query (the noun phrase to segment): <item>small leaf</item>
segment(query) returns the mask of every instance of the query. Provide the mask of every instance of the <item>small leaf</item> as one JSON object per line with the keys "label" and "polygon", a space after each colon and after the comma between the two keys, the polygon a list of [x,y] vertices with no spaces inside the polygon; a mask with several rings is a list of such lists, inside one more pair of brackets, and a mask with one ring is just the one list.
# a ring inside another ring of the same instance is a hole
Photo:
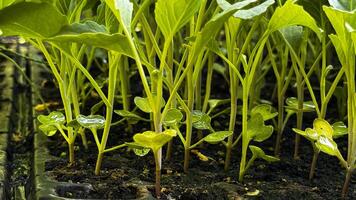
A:
{"label": "small leaf", "polygon": [[155,153],[156,152],[163,146],[168,142],[174,137],[176,136],[176,131],[174,130],[168,129],[161,133],[157,133],[152,131],[146,131],[142,133],[139,133],[135,134],[133,138],[135,143],[140,146],[146,148],[152,149]]}
{"label": "small leaf", "polygon": [[330,5],[335,8],[343,11],[352,11],[356,9],[356,1],[354,0],[328,0]]}
{"label": "small leaf", "polygon": [[133,9],[133,3],[130,2],[130,0],[114,0],[116,10],[120,11],[119,12],[120,17],[122,20],[123,24],[129,32],[130,34],[131,30],[131,24]]}
{"label": "small leaf", "polygon": [[94,129],[100,129],[104,127],[105,123],[105,118],[103,116],[97,115],[90,115],[86,116],[82,115],[78,115],[76,118],[76,119],[81,126],[85,128]]}
{"label": "small leaf", "polygon": [[[286,99],[286,102],[287,106],[285,106],[286,110],[290,110],[294,112],[294,113],[298,111],[298,99],[294,97],[290,97]],[[315,110],[315,106],[312,101],[306,101],[304,102],[303,103],[303,107],[302,111],[305,112],[313,112]]]}
{"label": "small leaf", "polygon": [[278,112],[273,112],[273,107],[271,105],[265,104],[261,104],[256,106],[251,110],[251,116],[256,114],[258,113],[262,115],[264,121],[271,119],[277,116],[278,114]]}
{"label": "small leaf", "polygon": [[318,149],[323,152],[332,156],[336,156],[340,154],[339,150],[338,149],[337,144],[330,138],[323,136],[321,136],[317,141],[315,144]]}
{"label": "small leaf", "polygon": [[55,112],[52,112],[48,115],[40,115],[37,117],[38,121],[39,121],[43,124],[50,125],[57,125],[64,124],[65,122],[65,115],[64,117],[63,113],[57,111],[53,111]]}
{"label": "small leaf", "polygon": [[219,132],[215,132],[208,135],[204,137],[204,141],[209,143],[214,144],[218,143],[224,140],[228,137],[232,135],[233,133],[233,131],[217,131]]}
{"label": "small leaf", "polygon": [[162,122],[165,126],[174,126],[181,122],[182,118],[183,120],[183,115],[180,110],[173,108],[174,109],[169,109]]}
{"label": "small leaf", "polygon": [[150,149],[146,148],[138,149],[139,148],[134,148],[133,150],[136,155],[142,157],[146,155],[150,152]]}
{"label": "small leaf", "polygon": [[244,19],[251,19],[262,14],[266,12],[268,8],[269,7],[275,3],[275,1],[273,0],[267,0],[259,4],[248,9],[246,9],[238,10],[234,15],[234,17]]}
{"label": "small leaf", "polygon": [[336,122],[332,125],[333,131],[334,129],[333,134],[333,138],[337,138],[342,136],[348,134],[348,129],[346,125],[341,121],[337,122]]}
{"label": "small leaf", "polygon": [[[154,112],[153,111],[148,100],[148,98],[138,97],[138,96],[134,98],[134,102],[137,107],[142,111],[148,113]],[[161,108],[165,106],[165,101],[163,97],[161,99]]]}
{"label": "small leaf", "polygon": [[39,129],[47,136],[52,136],[56,134],[57,130],[57,128],[53,125],[52,125],[43,124],[39,126]]}
{"label": "small leaf", "polygon": [[291,129],[296,133],[302,136],[306,137],[307,136],[306,132],[296,128]]}
{"label": "small leaf", "polygon": [[140,120],[144,121],[149,122],[150,120],[144,118],[132,112],[123,110],[114,110],[115,113],[121,116],[130,120],[131,119],[137,121],[135,120]]}
{"label": "small leaf", "polygon": [[326,120],[322,119],[315,119],[313,123],[313,129],[317,131],[317,133],[321,136],[325,136],[329,138],[332,138],[333,136],[333,131],[334,131],[332,127]]}
{"label": "small leaf", "polygon": [[211,110],[215,108],[220,105],[225,104],[230,102],[230,99],[209,99],[208,102],[209,106]]}
{"label": "small leaf", "polygon": [[256,146],[250,145],[249,146],[249,147],[252,153],[255,157],[260,158],[269,162],[275,162],[280,160],[280,159],[273,156],[266,155],[264,151],[260,148]]}
{"label": "small leaf", "polygon": [[320,134],[314,129],[308,128],[307,127],[305,131],[306,133],[306,137],[312,141],[313,141],[317,140],[320,136]]}
{"label": "small leaf", "polygon": [[192,114],[193,127],[197,129],[204,130],[211,130],[212,128],[210,122],[211,124],[211,118],[206,114],[198,110],[194,110],[193,109]]}
{"label": "small leaf", "polygon": [[134,100],[135,105],[142,111],[147,113],[151,113],[152,111],[152,109],[147,98],[137,97],[135,97]]}
{"label": "small leaf", "polygon": [[273,131],[273,126],[269,125],[267,127],[264,123],[264,121],[262,115],[258,113],[254,114],[256,115],[252,115],[248,122],[248,128],[247,132],[248,138],[258,142],[261,142],[267,139],[272,135]]}

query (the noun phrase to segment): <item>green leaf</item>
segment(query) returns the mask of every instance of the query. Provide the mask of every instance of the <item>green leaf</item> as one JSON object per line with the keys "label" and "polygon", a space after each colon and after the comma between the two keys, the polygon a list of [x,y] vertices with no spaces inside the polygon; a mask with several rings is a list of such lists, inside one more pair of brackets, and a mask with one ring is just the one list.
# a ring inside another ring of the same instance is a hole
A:
{"label": "green leaf", "polygon": [[57,130],[56,126],[52,125],[43,124],[39,126],[39,129],[47,136],[52,136],[56,134]]}
{"label": "green leaf", "polygon": [[62,43],[65,42],[69,43],[75,42],[81,44],[85,44],[110,50],[114,51],[130,57],[134,57],[131,49],[129,46],[129,40],[124,35],[116,33],[117,34],[109,34],[104,26],[98,24],[92,21],[88,21],[84,23],[76,23],[69,25],[65,26],[55,35],[47,39],[47,41],[58,42]]}
{"label": "green leaf", "polygon": [[140,120],[148,122],[151,120],[142,117],[132,112],[123,110],[114,110],[115,113],[121,116],[130,120]]}
{"label": "green leaf", "polygon": [[328,0],[330,5],[335,8],[343,11],[354,11],[356,8],[356,1],[354,0]]}
{"label": "green leaf", "polygon": [[133,150],[136,155],[142,157],[146,155],[150,152],[150,149],[146,148],[138,149],[139,148],[134,148]]}
{"label": "green leaf", "polygon": [[183,120],[183,115],[181,111],[177,109],[173,108],[171,109],[169,109],[162,122],[165,126],[174,126],[181,122],[182,118]]}
{"label": "green leaf", "polygon": [[[291,110],[289,111],[297,112],[298,110],[298,99],[294,97],[290,97],[286,99],[286,102],[287,106],[285,106],[286,110]],[[302,111],[305,112],[313,112],[315,110],[315,106],[312,101],[306,101],[304,102],[303,103],[303,107]]]}
{"label": "green leaf", "polygon": [[192,113],[192,119],[193,127],[197,129],[204,130],[211,130],[212,128],[210,122],[211,124],[211,119],[207,114],[202,112],[198,110],[193,110]]}
{"label": "green leaf", "polygon": [[103,116],[99,115],[90,115],[86,116],[82,115],[78,115],[76,118],[76,119],[81,126],[85,128],[94,129],[102,129],[104,127],[105,123],[105,118]]}
{"label": "green leaf", "polygon": [[168,129],[161,133],[157,133],[152,131],[146,131],[142,133],[139,133],[135,134],[133,138],[135,143],[142,147],[152,149],[153,152],[156,152],[161,148],[174,137],[176,136],[176,131],[174,130]]}
{"label": "green leaf", "polygon": [[[149,113],[153,112],[153,111],[149,103],[148,98],[139,97],[135,97],[134,100],[135,105],[141,110],[144,112]],[[161,99],[161,108],[165,106],[165,101],[163,97]]]}
{"label": "green leaf", "polygon": [[16,2],[18,2],[18,0],[1,0],[0,3],[0,9],[4,9],[3,8],[8,6]]}
{"label": "green leaf", "polygon": [[252,19],[252,18],[260,15],[266,12],[268,8],[269,7],[275,3],[275,1],[273,0],[267,0],[259,4],[248,9],[246,9],[238,10],[234,15],[234,17],[244,19]]}
{"label": "green leaf", "polygon": [[252,145],[249,145],[249,149],[250,149],[254,157],[255,156],[256,158],[260,158],[268,162],[275,162],[280,160],[280,159],[273,156],[266,155],[264,151],[260,148],[256,146]]}
{"label": "green leaf", "polygon": [[149,103],[148,98],[136,97],[135,96],[134,101],[135,105],[142,111],[147,113],[151,113],[152,111],[152,109]]}
{"label": "green leaf", "polygon": [[274,110],[272,106],[267,104],[262,104],[255,106],[251,111],[251,116],[257,114],[263,115],[262,116],[264,121],[266,121],[275,117],[278,115],[278,112],[274,112]]}
{"label": "green leaf", "polygon": [[338,149],[337,144],[330,138],[323,136],[321,136],[317,141],[315,144],[318,149],[323,152],[332,156],[338,156],[340,153]]}
{"label": "green leaf", "polygon": [[224,140],[228,137],[232,135],[233,133],[233,131],[219,131],[217,132],[211,133],[203,138],[205,142],[212,143],[210,144],[215,144],[220,142]]}
{"label": "green leaf", "polygon": [[268,24],[268,28],[270,32],[273,32],[289,26],[292,26],[299,25],[307,27],[314,31],[317,35],[320,40],[322,35],[322,32],[317,25],[314,19],[310,15],[310,14],[305,11],[302,6],[298,5],[292,0],[287,0],[285,4],[281,7],[278,7],[273,14]]}
{"label": "green leaf", "polygon": [[43,124],[48,125],[60,125],[65,123],[65,115],[64,117],[63,113],[57,111],[53,111],[48,115],[40,115],[37,117],[38,121],[39,121]]}
{"label": "green leaf", "polygon": [[230,99],[210,99],[208,100],[209,108],[212,110],[218,106],[224,104],[229,103],[230,101]]}
{"label": "green leaf", "polygon": [[24,37],[33,38],[45,38],[50,37],[54,35],[60,31],[62,27],[68,24],[67,18],[58,11],[53,5],[46,3],[22,2],[21,3],[13,4],[1,10],[0,11],[0,33],[2,33],[2,36],[10,36],[19,35]]}
{"label": "green leaf", "polygon": [[333,131],[334,131],[332,127],[326,120],[322,119],[315,119],[313,123],[313,129],[321,136],[326,136],[324,137],[332,138],[333,136]]}
{"label": "green leaf", "polygon": [[292,128],[293,131],[298,134],[305,137],[307,136],[306,132],[302,130],[296,128]]}
{"label": "green leaf", "polygon": [[337,138],[342,136],[348,134],[348,129],[346,125],[341,121],[337,122],[336,121],[333,125],[332,123],[333,133],[333,138]]}
{"label": "green leaf", "polygon": [[283,37],[293,48],[295,52],[299,52],[299,48],[303,40],[303,27],[301,26],[289,26],[279,30],[281,33]]}
{"label": "green leaf", "polygon": [[317,140],[321,135],[314,129],[308,128],[307,127],[305,131],[307,139],[312,140],[310,141],[314,141]]}
{"label": "green leaf", "polygon": [[162,32],[165,38],[167,39],[171,37],[186,24],[187,24],[194,15],[199,9],[201,4],[201,0],[158,0],[155,7],[155,18],[158,26]]}
{"label": "green leaf", "polygon": [[248,122],[248,128],[247,132],[248,138],[258,142],[261,142],[267,139],[272,135],[273,131],[273,126],[269,125],[267,127],[264,123],[263,117],[261,114],[257,113],[254,115],[252,115]]}
{"label": "green leaf", "polygon": [[122,20],[123,24],[129,32],[130,34],[131,30],[131,25],[133,10],[133,3],[130,2],[130,0],[114,0],[116,10],[120,11],[119,12],[120,17]]}

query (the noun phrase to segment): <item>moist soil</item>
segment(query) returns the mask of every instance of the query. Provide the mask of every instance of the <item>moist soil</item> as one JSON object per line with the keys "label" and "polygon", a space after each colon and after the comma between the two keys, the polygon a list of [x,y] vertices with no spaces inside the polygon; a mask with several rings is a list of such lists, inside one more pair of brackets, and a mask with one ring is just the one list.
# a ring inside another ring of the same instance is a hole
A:
{"label": "moist soil", "polygon": [[[206,144],[202,147],[198,148],[199,152],[208,157],[209,161],[203,161],[195,154],[191,153],[191,159],[189,173],[183,173],[183,161],[184,149],[176,137],[173,147],[174,149],[171,160],[163,160],[161,185],[162,189],[161,199],[254,199],[321,199],[340,199],[341,191],[345,176],[345,172],[336,158],[320,153],[314,179],[309,182],[308,178],[310,165],[312,158],[312,146],[307,140],[302,139],[300,149],[300,159],[293,160],[294,142],[295,135],[290,128],[295,126],[293,116],[285,129],[280,162],[268,163],[262,160],[256,160],[245,176],[244,183],[237,182],[241,145],[234,149],[230,170],[226,172],[223,171],[225,150],[223,145],[210,145]],[[46,175],[59,182],[80,183],[88,183],[93,186],[89,193],[73,189],[57,190],[58,196],[75,199],[149,199],[154,198],[154,167],[153,156],[149,154],[143,157],[136,156],[131,150],[124,148],[105,154],[100,175],[94,175],[97,152],[97,148],[90,132],[88,130],[87,135],[89,143],[89,149],[85,150],[81,143],[80,136],[77,137],[75,156],[76,163],[68,167],[67,156],[67,146],[63,139],[58,135],[48,138],[47,145],[52,156],[46,163]],[[127,125],[123,124],[112,128],[107,147],[111,147],[132,140],[133,133],[142,132],[151,126],[141,122],[132,126],[132,131],[128,131]],[[228,116],[220,116],[212,121],[213,126],[217,131],[221,127],[228,127]],[[263,143],[254,144],[265,150],[267,154],[272,155],[275,138],[271,138]],[[356,199],[356,180],[354,175],[351,181],[347,199]],[[346,152],[347,140],[345,136],[337,141],[342,152]],[[316,116],[312,114],[305,117],[305,121],[311,123]],[[223,88],[223,84],[217,84],[216,87]],[[47,92],[47,94],[54,94],[54,92]],[[238,123],[236,130],[240,130]],[[306,123],[306,127],[311,125]],[[274,91],[270,89],[265,91]]]}

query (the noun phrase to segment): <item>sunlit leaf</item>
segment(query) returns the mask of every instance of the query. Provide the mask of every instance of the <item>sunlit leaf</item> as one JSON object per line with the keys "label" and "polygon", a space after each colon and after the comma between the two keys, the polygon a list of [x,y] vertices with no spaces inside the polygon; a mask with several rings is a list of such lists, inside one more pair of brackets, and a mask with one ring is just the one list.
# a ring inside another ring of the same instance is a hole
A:
{"label": "sunlit leaf", "polygon": [[41,130],[44,134],[48,136],[52,136],[56,134],[57,130],[56,126],[52,125],[43,124],[39,126],[39,130]]}
{"label": "sunlit leaf", "polygon": [[177,109],[176,109],[172,108],[174,109],[169,109],[162,122],[165,126],[174,126],[181,122],[182,118],[183,120],[183,115],[181,111]]}
{"label": "sunlit leaf", "polygon": [[123,24],[130,33],[131,30],[131,25],[133,10],[133,3],[130,2],[130,0],[114,0],[115,7],[119,12],[119,14],[122,20]]}
{"label": "sunlit leaf", "polygon": [[326,120],[322,119],[315,119],[313,123],[313,129],[317,131],[317,132],[320,136],[322,135],[326,137],[331,138],[333,137],[333,131],[334,131],[332,127]]}
{"label": "sunlit leaf", "polygon": [[39,121],[43,124],[48,125],[60,125],[65,123],[65,117],[63,113],[57,111],[53,111],[55,112],[52,112],[48,115],[40,115],[37,117],[38,121]]}
{"label": "sunlit leaf", "polygon": [[338,149],[337,144],[330,138],[323,136],[321,136],[317,141],[315,144],[318,149],[323,152],[332,156],[338,156],[340,153]]}
{"label": "sunlit leaf", "polygon": [[291,0],[287,0],[285,4],[282,6],[277,8],[273,14],[268,24],[268,28],[271,32],[279,30],[286,27],[291,26],[299,25],[307,27],[314,31],[320,39],[321,38],[321,34],[322,32],[317,25],[314,19],[310,15],[310,14],[305,11],[302,6],[295,4],[295,1]]}
{"label": "sunlit leaf", "polygon": [[199,9],[201,4],[201,0],[158,0],[155,7],[155,18],[158,26],[166,39],[173,36],[176,32],[189,22],[189,21]]}
{"label": "sunlit leaf", "polygon": [[82,127],[92,129],[92,128],[96,129],[100,129],[104,127],[105,123],[105,118],[103,116],[97,115],[90,115],[86,116],[82,115],[79,115],[75,118]]}
{"label": "sunlit leaf", "polygon": [[[153,111],[148,100],[148,98],[139,97],[135,97],[134,100],[135,105],[142,111],[148,113],[154,112]],[[160,100],[161,104],[161,108],[164,107],[165,103],[165,101],[162,96],[161,102]]]}
{"label": "sunlit leaf", "polygon": [[214,144],[218,143],[224,140],[228,137],[232,135],[234,133],[231,131],[219,131],[217,132],[211,133],[208,135],[204,137],[204,141],[209,143]]}
{"label": "sunlit leaf", "polygon": [[256,146],[250,145],[249,146],[249,147],[252,153],[256,158],[260,158],[269,162],[275,162],[280,160],[280,159],[273,156],[266,155],[264,151],[260,148]]}
{"label": "sunlit leaf", "polygon": [[198,110],[193,110],[192,115],[192,119],[193,127],[197,129],[203,130],[212,129],[211,126],[211,119],[207,114],[202,112]]}
{"label": "sunlit leaf", "polygon": [[264,122],[263,118],[261,114],[257,113],[257,114],[251,116],[251,117],[248,122],[248,131],[247,129],[248,138],[258,142],[261,142],[267,139],[272,135],[273,131],[273,126],[269,125],[267,127],[264,123]]}
{"label": "sunlit leaf", "polygon": [[176,136],[176,131],[174,130],[168,129],[161,133],[157,133],[152,131],[146,131],[142,133],[138,133],[134,135],[133,139],[135,143],[142,147],[151,149],[155,152],[156,152],[164,145],[168,142],[174,137]]}
{"label": "sunlit leaf", "polygon": [[[290,97],[286,99],[286,102],[287,106],[285,106],[286,110],[288,110],[294,112],[294,113],[298,111],[298,99],[294,97]],[[312,101],[304,101],[302,105],[303,106],[302,111],[305,112],[313,112],[315,110],[315,106]]]}
{"label": "sunlit leaf", "polygon": [[290,26],[283,28],[279,30],[284,38],[293,48],[295,52],[298,52],[298,50],[303,40],[303,34],[304,30],[302,26]]}
{"label": "sunlit leaf", "polygon": [[272,106],[267,104],[261,104],[259,105],[258,105],[253,108],[252,109],[250,115],[251,113],[251,117],[252,116],[258,113],[258,114],[262,115],[264,121],[271,119],[277,116],[278,114],[278,112],[274,112],[274,110]]}
{"label": "sunlit leaf", "polygon": [[341,121],[337,122],[336,121],[333,125],[332,123],[333,133],[333,138],[337,138],[348,134],[348,129],[346,125]]}
{"label": "sunlit leaf", "polygon": [[147,155],[150,151],[152,149],[144,148],[141,149],[135,148],[133,150],[136,155],[139,156],[143,157],[143,156]]}
{"label": "sunlit leaf", "polygon": [[352,11],[356,9],[356,1],[354,0],[328,0],[330,5],[335,8],[340,10],[347,11]]}
{"label": "sunlit leaf", "polygon": [[11,36],[18,35],[31,38],[45,38],[50,37],[54,35],[60,31],[62,27],[68,24],[67,18],[58,11],[53,5],[46,3],[24,2],[13,4],[1,10],[0,11],[0,29],[3,36]]}

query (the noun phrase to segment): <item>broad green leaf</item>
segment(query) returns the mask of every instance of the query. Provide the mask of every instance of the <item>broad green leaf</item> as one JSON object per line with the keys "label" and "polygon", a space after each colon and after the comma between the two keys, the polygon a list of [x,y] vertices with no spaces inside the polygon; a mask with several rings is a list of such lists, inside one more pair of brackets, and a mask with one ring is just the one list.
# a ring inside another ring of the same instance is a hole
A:
{"label": "broad green leaf", "polygon": [[174,130],[168,129],[161,133],[157,133],[152,131],[146,131],[142,133],[135,134],[133,138],[135,143],[145,148],[147,148],[151,149],[155,152],[156,152],[163,146],[168,142],[174,137],[176,136],[176,131]]}
{"label": "broad green leaf", "polygon": [[39,129],[47,136],[52,136],[56,134],[57,130],[56,126],[52,125],[43,124],[39,126]]}
{"label": "broad green leaf", "polygon": [[299,48],[303,40],[303,27],[301,26],[290,26],[283,28],[279,30],[279,31],[287,42],[292,46],[295,52],[299,52]]}
{"label": "broad green leaf", "polygon": [[46,3],[22,2],[15,4],[11,5],[1,10],[0,11],[0,33],[2,33],[2,36],[10,36],[19,35],[24,37],[33,38],[45,38],[50,37],[54,35],[60,31],[62,27],[68,24],[67,18],[58,11],[53,5]]}
{"label": "broad green leaf", "polygon": [[104,127],[105,123],[105,118],[103,116],[99,115],[90,115],[86,116],[82,115],[78,115],[76,118],[76,119],[81,126],[85,128],[94,129],[100,129]]}
{"label": "broad green leaf", "polygon": [[275,3],[275,1],[273,0],[267,0],[255,6],[248,9],[246,9],[238,10],[234,15],[234,17],[244,19],[252,19],[252,18],[260,15],[266,12],[268,8],[269,7]]}
{"label": "broad green leaf", "polygon": [[317,35],[320,40],[321,38],[322,32],[317,25],[315,21],[310,15],[310,14],[305,11],[302,6],[298,5],[292,0],[287,0],[285,4],[281,7],[278,7],[273,14],[268,24],[268,28],[270,32],[273,32],[289,26],[292,26],[299,25],[307,27],[314,31]]}
{"label": "broad green leaf", "polygon": [[0,0],[0,9],[4,9],[3,8],[8,6],[16,2],[18,2],[18,0]]}
{"label": "broad green leaf", "polygon": [[346,58],[344,50],[346,47],[345,42],[341,41],[339,37],[334,34],[330,34],[329,37],[335,49],[338,56],[339,60],[341,64],[345,64],[346,62]]}
{"label": "broad green leaf", "polygon": [[258,142],[261,142],[267,139],[272,135],[273,131],[273,126],[269,125],[267,127],[264,123],[264,121],[262,115],[258,113],[254,114],[256,115],[252,115],[248,122],[248,128],[247,132],[248,138]]}
{"label": "broad green leaf", "polygon": [[199,9],[201,4],[201,0],[158,0],[155,7],[155,18],[158,26],[166,39],[173,37],[174,34],[190,21],[190,20]]}
{"label": "broad green leaf", "polygon": [[123,24],[129,32],[130,34],[131,30],[131,25],[133,10],[133,3],[130,2],[130,0],[114,0],[115,5],[115,9],[119,11],[119,14],[122,20]]}
{"label": "broad green leaf", "polygon": [[192,113],[192,119],[193,127],[197,129],[204,130],[211,130],[211,119],[207,114],[202,112],[198,110],[193,110]]}
{"label": "broad green leaf", "polygon": [[337,122],[336,121],[333,125],[332,123],[333,133],[333,138],[337,138],[342,136],[348,134],[348,129],[346,125],[341,121]]}
{"label": "broad green leaf", "polygon": [[48,125],[60,125],[65,123],[65,115],[64,117],[63,113],[57,111],[53,111],[48,115],[40,115],[37,117],[38,121],[39,121],[43,124]]}
{"label": "broad green leaf", "polygon": [[47,39],[47,41],[58,42],[62,43],[65,42],[71,43],[74,42],[81,44],[85,44],[110,50],[114,51],[130,57],[134,57],[131,48],[129,47],[129,43],[128,39],[124,35],[116,33],[117,34],[111,34],[107,33],[105,27],[96,23],[92,21],[88,21],[82,24],[76,23],[69,25],[63,27],[58,33]]}
{"label": "broad green leaf", "polygon": [[146,119],[132,112],[123,110],[114,110],[115,113],[125,118],[130,119],[136,120],[140,120],[148,122],[151,120],[147,119]]}
{"label": "broad green leaf", "polygon": [[177,109],[173,108],[171,109],[169,109],[162,122],[165,126],[174,126],[181,122],[182,118],[183,120],[183,115],[181,111]]}
{"label": "broad green leaf", "polygon": [[260,158],[267,161],[268,162],[275,162],[280,160],[280,159],[273,156],[266,155],[264,151],[260,148],[256,146],[252,145],[249,145],[249,147],[254,157],[255,156],[256,158]]}
{"label": "broad green leaf", "polygon": [[343,11],[354,11],[356,8],[356,0],[328,0],[330,5],[335,8]]}
{"label": "broad green leaf", "polygon": [[152,149],[144,148],[141,149],[135,148],[133,150],[136,155],[139,156],[143,157],[143,156],[147,155],[150,151]]}
{"label": "broad green leaf", "polygon": [[208,135],[204,137],[204,141],[209,143],[214,144],[218,143],[224,140],[228,137],[232,135],[233,133],[233,131],[219,131],[217,132],[211,133]]}
{"label": "broad green leaf", "polygon": [[303,6],[304,9],[316,20],[319,25],[322,23],[321,19],[323,16],[322,6],[324,5],[328,5],[328,0],[320,0],[316,1],[304,0],[298,0],[298,4]]}
{"label": "broad green leaf", "polygon": [[[139,97],[135,97],[134,100],[135,105],[142,111],[148,113],[154,112],[153,111],[149,103],[148,98]],[[165,106],[165,101],[162,96],[161,103],[161,108]]]}
{"label": "broad green leaf", "polygon": [[[284,107],[288,110],[290,110],[296,112],[298,111],[298,99],[294,97],[290,97],[286,99],[286,103],[288,105]],[[310,112],[314,111],[315,107],[315,106],[312,101],[307,101],[303,102],[303,112]]]}
{"label": "broad green leaf", "polygon": [[267,104],[262,104],[255,106],[251,111],[251,116],[252,116],[258,113],[258,114],[262,115],[264,121],[271,119],[277,116],[278,114],[278,112],[274,112],[274,110],[272,106]]}
{"label": "broad green leaf", "polygon": [[338,156],[340,153],[338,149],[337,144],[330,138],[323,136],[321,136],[317,141],[315,144],[318,149],[323,152],[332,156]]}
{"label": "broad green leaf", "polygon": [[324,136],[330,138],[334,137],[333,136],[333,131],[334,131],[332,127],[326,120],[322,119],[315,119],[313,123],[313,129],[317,131],[317,132],[320,136]]}
{"label": "broad green leaf", "polygon": [[352,41],[353,39],[353,44],[355,52],[356,55],[356,32],[352,32],[354,33],[351,33]]}

